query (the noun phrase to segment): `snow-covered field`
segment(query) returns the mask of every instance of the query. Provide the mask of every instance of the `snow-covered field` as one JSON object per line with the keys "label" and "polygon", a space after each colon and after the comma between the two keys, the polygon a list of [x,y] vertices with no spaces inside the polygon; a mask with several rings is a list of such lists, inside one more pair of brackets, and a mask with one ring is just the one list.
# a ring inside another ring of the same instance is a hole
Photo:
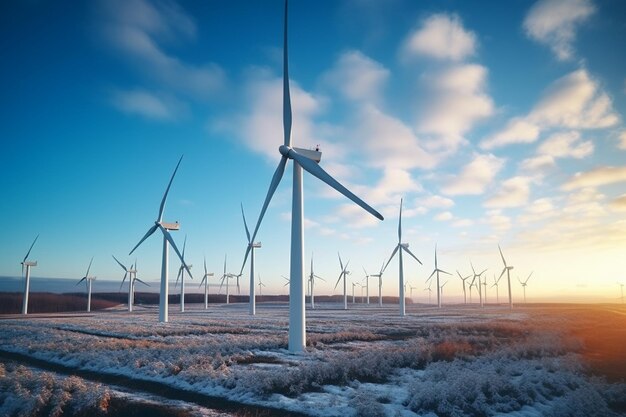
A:
{"label": "snow-covered field", "polygon": [[[156,308],[140,308],[132,314],[120,309],[81,317],[19,318],[0,321],[0,351],[17,353],[74,369],[123,376],[134,381],[153,381],[175,388],[270,409],[297,412],[315,416],[461,416],[484,415],[533,416],[600,416],[623,415],[626,409],[626,385],[588,376],[583,354],[584,340],[569,332],[577,323],[576,314],[561,314],[558,309],[487,307],[447,307],[442,310],[411,305],[407,317],[398,317],[397,306],[353,305],[347,312],[326,304],[320,309],[307,312],[307,353],[292,356],[287,350],[287,304],[259,304],[257,317],[247,316],[247,305],[211,305],[208,311],[192,305],[184,314],[171,305],[170,323],[158,324]],[[31,389],[14,382],[25,376],[4,366],[0,370],[0,415],[13,415],[13,405]],[[84,383],[93,394],[90,398],[109,395],[101,385]]]}

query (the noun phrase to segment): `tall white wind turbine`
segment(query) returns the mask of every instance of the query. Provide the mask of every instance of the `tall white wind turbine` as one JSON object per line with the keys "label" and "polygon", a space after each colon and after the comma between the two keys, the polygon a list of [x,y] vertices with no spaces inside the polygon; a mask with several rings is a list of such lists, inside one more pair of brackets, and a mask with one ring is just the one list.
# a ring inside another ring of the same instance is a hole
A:
{"label": "tall white wind turbine", "polygon": [[493,288],[494,287],[496,288],[497,302],[498,306],[499,304],[499,282],[500,278],[496,278],[495,274],[494,273],[493,280],[494,278],[494,283],[491,287]]}
{"label": "tall white wind turbine", "polygon": [[293,182],[291,228],[290,303],[289,340],[288,344],[290,352],[302,352],[305,348],[306,338],[305,315],[304,260],[303,197],[303,169],[324,182],[350,199],[377,218],[383,221],[383,216],[351,192],[332,177],[318,165],[321,158],[321,152],[293,147],[291,135],[292,115],[289,85],[288,65],[287,18],[287,1],[285,1],[284,29],[283,70],[283,120],[284,142],[279,148],[281,159],[271,181],[267,196],[263,205],[251,240],[254,241],[264,215],[275,191],[283,176],[288,160],[293,160]]}
{"label": "tall white wind turbine", "polygon": [[[347,275],[351,274],[350,273],[347,269],[349,262],[349,260],[344,267],[340,256],[338,252],[339,263],[340,261],[341,270],[340,274],[335,286],[335,290],[337,286],[343,277],[343,286],[344,306],[344,310],[347,310],[347,286],[346,281]],[[353,302],[354,300],[354,294],[353,296]],[[354,291],[354,287],[353,285],[353,289]]]}
{"label": "tall white wind turbine", "polygon": [[150,285],[143,281],[144,280],[139,279],[137,274],[138,272],[138,263],[136,258],[135,260],[135,264],[131,266],[132,276],[131,274],[132,292],[131,302],[134,306],[134,300],[136,288],[136,282],[142,283],[144,285],[150,287]]}
{"label": "tall white wind turbine", "polygon": [[[484,307],[484,304],[482,292],[481,278],[482,274],[486,272],[488,270],[486,269],[477,274],[476,271],[473,266],[472,262],[470,262],[471,268],[472,268],[473,276],[472,282],[469,286],[475,285],[479,292],[480,304],[481,307]],[[478,280],[477,284],[475,284],[476,280],[477,278]],[[471,295],[471,289],[470,291],[470,297]]]}
{"label": "tall white wind turbine", "polygon": [[365,280],[366,298],[366,302],[369,306],[370,303],[369,290],[369,278],[372,278],[376,276],[376,275],[369,275],[363,266],[363,270],[365,274]]}
{"label": "tall white wind turbine", "polygon": [[[187,236],[185,236],[183,247],[182,256],[182,261],[177,277],[175,284],[175,289],[177,285],[180,278],[181,283],[180,294],[180,311],[183,312],[185,311],[185,278],[184,274],[185,270],[189,270],[192,268],[192,264],[185,265],[184,261],[185,253]],[[194,278],[189,274],[192,279]]]}
{"label": "tall white wind turbine", "polygon": [[534,271],[529,274],[529,276],[523,281],[521,281],[518,276],[518,281],[519,281],[523,289],[523,291],[524,305],[526,302],[526,291],[527,283],[531,277]]}
{"label": "tall white wind turbine", "polygon": [[223,270],[223,274],[220,278],[221,281],[220,284],[219,292],[221,292],[221,289],[224,283],[225,281],[226,283],[226,304],[229,304],[229,286],[230,288],[229,282],[230,278],[234,278],[234,275],[230,273],[227,273],[226,270],[227,254],[225,254],[224,266]]}
{"label": "tall white wind turbine", "polygon": [[87,294],[88,292],[87,301],[87,312],[90,312],[91,308],[91,300],[92,286],[92,282],[97,278],[94,276],[89,276],[90,267],[91,267],[93,259],[93,257],[92,257],[88,266],[85,276],[80,279],[76,285],[79,285],[81,282],[86,281],[87,287]]}
{"label": "tall white wind turbine", "polygon": [[405,251],[417,261],[422,266],[422,262],[409,250],[409,243],[401,243],[402,231],[401,223],[402,215],[402,207],[403,199],[401,199],[398,228],[398,242],[385,266],[383,269],[384,271],[397,252],[399,256],[399,304],[400,316],[405,316],[406,312],[405,305],[405,292],[403,268],[403,261],[402,252]]}
{"label": "tall white wind turbine", "polygon": [[374,277],[378,278],[378,295],[379,307],[382,307],[383,303],[382,302],[382,278],[384,270],[385,264],[384,260],[383,262],[380,271],[378,274],[373,274],[368,276],[370,277]]}
{"label": "tall white wind turbine", "polygon": [[123,264],[113,255],[112,256],[119,266],[123,269],[125,273],[122,281],[120,287],[120,291],[127,277],[129,277],[128,298],[128,311],[131,312],[133,311],[133,294],[134,290],[133,285],[133,275],[136,271],[132,265],[129,269]]}
{"label": "tall white wind turbine", "polygon": [[[241,210],[246,234],[248,243],[246,254],[250,253],[250,270],[249,293],[249,315],[256,315],[255,285],[254,281],[255,265],[255,249],[261,248],[261,242],[254,242],[251,239],[244,212],[243,206],[241,203]],[[247,257],[247,255],[241,268],[240,275],[242,275],[245,264]],[[239,289],[239,282],[238,284],[237,284]]]}
{"label": "tall white wind turbine", "polygon": [[160,288],[159,317],[159,322],[168,322],[168,299],[169,295],[168,280],[168,265],[169,245],[171,245],[191,277],[192,275],[176,245],[169,231],[172,230],[179,230],[180,226],[178,222],[174,223],[169,223],[163,222],[163,216],[166,200],[173,180],[182,160],[181,156],[169,182],[161,202],[157,219],[148,231],[135,247],[130,251],[129,256],[150,236],[157,230],[161,230],[163,237],[163,247],[162,264]]}
{"label": "tall white wind turbine", "polygon": [[465,277],[462,276],[458,270],[457,269],[457,274],[462,281],[463,287],[464,300],[464,304],[467,304],[467,298],[465,281],[472,276],[470,275],[469,275]]}
{"label": "tall white wind turbine", "polygon": [[510,270],[514,269],[514,267],[512,266],[507,265],[507,264],[500,247],[498,243],[498,247],[504,266],[504,267],[499,278],[499,279],[504,275],[505,271],[507,275],[508,286],[509,302],[509,306],[511,310],[513,308],[512,299],[511,285],[510,274]]}
{"label": "tall white wind turbine", "polygon": [[430,306],[431,302],[432,288],[431,289],[432,284],[432,280],[428,287],[424,289],[424,291],[428,291],[429,295],[428,303]]}
{"label": "tall white wind turbine", "polygon": [[28,315],[28,307],[30,284],[30,271],[31,267],[37,266],[37,261],[28,261],[27,259],[31,252],[31,251],[39,236],[37,235],[30,247],[26,255],[21,263],[22,267],[22,276],[24,276],[24,267],[26,270],[24,285],[24,290],[22,310],[23,315]]}
{"label": "tall white wind turbine", "polygon": [[311,259],[310,270],[310,274],[308,280],[310,291],[310,301],[311,309],[315,309],[314,293],[315,287],[315,280],[318,279],[325,281],[323,278],[314,274],[313,261],[313,255],[312,253]]}
{"label": "tall white wind turbine", "polygon": [[262,287],[263,287],[267,286],[263,283],[262,283],[260,274],[258,274],[258,281],[259,291],[259,295],[262,296]]}
{"label": "tall white wind turbine", "polygon": [[441,293],[440,278],[440,273],[451,275],[453,274],[451,274],[438,268],[437,257],[437,246],[435,246],[435,267],[433,271],[427,280],[427,283],[434,276],[436,275],[437,298],[438,309],[442,307],[441,298],[440,291]]}
{"label": "tall white wind turbine", "polygon": [[206,262],[206,257],[204,257],[204,274],[202,279],[200,283],[200,288],[204,283],[204,306],[205,310],[208,309],[208,281],[209,277],[215,276],[213,272],[209,273],[208,274]]}

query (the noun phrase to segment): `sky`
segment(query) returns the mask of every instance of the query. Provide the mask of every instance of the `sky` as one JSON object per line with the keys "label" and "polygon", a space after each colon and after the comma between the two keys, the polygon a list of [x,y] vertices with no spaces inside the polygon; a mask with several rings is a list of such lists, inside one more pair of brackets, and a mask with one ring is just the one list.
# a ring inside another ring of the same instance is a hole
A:
{"label": "sky", "polygon": [[[460,1],[360,0],[291,1],[289,8],[289,58],[293,115],[293,146],[304,148],[321,147],[323,168],[385,216],[382,223],[315,178],[305,174],[304,191],[306,274],[313,253],[315,272],[327,280],[316,285],[318,293],[340,294],[338,252],[350,262],[351,280],[363,283],[364,269],[376,274],[396,246],[399,205],[403,197],[403,240],[424,265],[405,256],[405,280],[415,288],[415,299],[427,297],[425,281],[433,270],[435,244],[440,268],[454,273],[486,268],[490,285],[502,269],[498,243],[513,270],[514,301],[523,294],[517,279],[534,272],[526,290],[529,301],[617,301],[620,281],[626,283],[626,49],[626,4],[619,0]],[[199,284],[204,256],[209,270],[220,276],[226,254],[228,272],[238,273],[247,243],[239,206],[243,204],[249,225],[255,223],[279,158],[278,147],[282,142],[282,1],[194,1],[146,0],[74,1],[71,7],[47,0],[33,0],[0,4],[0,137],[3,143],[0,164],[0,212],[5,224],[0,242],[0,276],[20,276],[20,263],[35,236],[41,235],[29,259],[39,261],[33,276],[80,279],[93,255],[92,273],[100,279],[121,279],[123,273],[110,255],[130,264],[137,255],[141,279],[157,281],[161,266],[161,238],[156,233],[129,258],[128,253],[156,219],[161,198],[178,159],[184,155],[166,204],[164,221],[180,221],[181,230],[173,233],[179,248],[187,236],[186,257]],[[256,236],[264,246],[256,252],[256,268],[267,287],[263,293],[287,293],[282,276],[289,273],[291,163]],[[398,290],[398,264],[395,258],[384,272],[383,294],[396,295]],[[460,278],[452,276],[445,296],[458,297],[462,292]],[[171,278],[180,263],[171,255]]]}

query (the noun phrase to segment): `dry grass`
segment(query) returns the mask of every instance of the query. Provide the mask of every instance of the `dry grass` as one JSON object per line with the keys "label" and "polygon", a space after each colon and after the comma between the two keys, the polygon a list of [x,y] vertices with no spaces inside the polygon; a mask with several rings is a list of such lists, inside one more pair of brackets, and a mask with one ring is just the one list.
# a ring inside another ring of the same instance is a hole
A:
{"label": "dry grass", "polygon": [[[69,295],[67,294],[42,293],[30,293],[28,309],[28,313],[53,313],[75,311],[86,311],[87,297],[76,294]],[[22,312],[23,293],[0,293],[0,314],[18,314]],[[109,308],[118,305],[119,303],[100,299],[92,295],[91,310],[99,310]]]}

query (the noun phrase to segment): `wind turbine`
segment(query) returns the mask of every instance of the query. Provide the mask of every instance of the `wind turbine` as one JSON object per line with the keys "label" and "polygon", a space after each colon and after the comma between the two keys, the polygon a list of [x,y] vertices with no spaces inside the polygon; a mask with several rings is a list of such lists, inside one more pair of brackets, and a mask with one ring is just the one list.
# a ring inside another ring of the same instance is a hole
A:
{"label": "wind turbine", "polygon": [[522,286],[523,290],[524,300],[524,304],[526,304],[526,294],[525,294],[527,283],[532,275],[534,271],[529,274],[525,281],[521,281],[518,276],[518,280]]}
{"label": "wind turbine", "polygon": [[360,286],[362,290],[362,285],[358,283],[354,282],[352,282],[352,304],[355,304],[355,288],[356,286]]}
{"label": "wind turbine", "polygon": [[234,277],[234,275],[226,272],[226,268],[227,254],[225,254],[225,256],[223,274],[220,278],[221,279],[219,291],[217,292],[221,292],[221,289],[224,283],[225,280],[226,282],[226,304],[229,304],[229,279]]}
{"label": "wind turbine", "polygon": [[410,297],[413,302],[413,290],[416,289],[417,289],[417,287],[411,286],[409,286],[410,292]]}
{"label": "wind turbine", "polygon": [[159,322],[168,322],[168,299],[169,295],[168,280],[168,262],[169,248],[168,243],[170,244],[187,270],[191,278],[192,275],[176,245],[169,231],[179,230],[180,226],[178,222],[174,223],[169,223],[163,222],[163,214],[167,197],[173,180],[176,173],[182,160],[181,156],[169,182],[161,202],[157,219],[154,224],[134,248],[130,251],[129,256],[150,236],[157,230],[161,230],[163,234],[163,248],[160,292],[159,313]]}
{"label": "wind turbine", "polygon": [[311,309],[315,309],[314,295],[315,281],[316,278],[325,281],[324,279],[314,274],[313,263],[313,255],[312,253],[311,262],[309,279],[310,297]]}
{"label": "wind turbine", "polygon": [[383,216],[351,192],[332,177],[318,165],[321,158],[321,152],[293,147],[291,136],[292,116],[289,86],[288,64],[287,19],[287,1],[285,1],[284,29],[283,70],[283,120],[284,142],[279,148],[281,159],[271,181],[267,196],[263,205],[251,240],[254,241],[266,210],[283,176],[288,160],[293,159],[293,179],[291,224],[290,287],[289,352],[300,352],[304,350],[306,341],[305,314],[304,262],[303,195],[303,169],[321,180],[353,201],[378,219],[383,220]]}
{"label": "wind turbine", "polygon": [[509,302],[509,306],[511,310],[513,307],[512,300],[511,285],[510,274],[510,270],[514,269],[514,267],[512,266],[508,266],[506,262],[500,247],[498,243],[498,247],[504,266],[504,267],[499,278],[499,279],[503,276],[506,271],[507,275],[508,286]]}
{"label": "wind turbine", "polygon": [[[246,252],[246,256],[244,259],[244,263],[241,268],[239,276],[242,275],[245,264],[247,257],[248,251],[250,254],[250,272],[249,295],[249,315],[256,315],[255,285],[254,281],[255,255],[255,249],[262,247],[261,242],[253,242],[250,235],[245,216],[243,206],[241,203],[241,210],[246,234],[248,241],[248,246]],[[238,290],[239,288],[239,280],[237,280]]]}
{"label": "wind turbine", "polygon": [[[478,274],[476,272],[473,266],[472,262],[470,262],[473,274],[473,279],[471,284],[469,285],[474,285],[474,283],[478,277],[478,282],[476,285],[477,288],[479,293],[480,302],[480,306],[484,308],[484,303],[482,294],[481,279],[480,279],[483,273],[485,273],[487,269],[485,269]],[[470,291],[470,297],[471,295],[471,289]]]}
{"label": "wind turbine", "polygon": [[206,257],[204,257],[204,274],[199,286],[203,286],[201,285],[204,284],[204,306],[205,310],[208,309],[208,278],[214,276],[214,272],[208,273],[207,268],[206,261]]}
{"label": "wind turbine", "polygon": [[494,276],[494,283],[491,287],[493,288],[495,285],[497,297],[497,303],[499,306],[499,282],[500,278],[496,278],[495,273]]}
{"label": "wind turbine", "polygon": [[369,290],[369,278],[376,277],[376,275],[369,275],[365,269],[364,266],[363,268],[365,275],[365,280],[366,298],[366,302],[369,306],[370,303]]}
{"label": "wind turbine", "polygon": [[30,268],[36,266],[37,266],[37,261],[28,261],[27,259],[33,247],[39,236],[37,235],[30,247],[26,255],[21,263],[22,267],[22,274],[24,277],[24,268],[26,268],[24,291],[22,311],[23,316],[28,314],[28,304],[30,284]]}
{"label": "wind turbine", "polygon": [[486,274],[483,278],[483,283],[482,281],[483,289],[483,294],[484,304],[487,304],[487,281]]}
{"label": "wind turbine", "polygon": [[[402,230],[401,229],[402,207],[403,199],[401,199],[401,203],[400,207],[398,229],[398,243],[394,249],[387,263],[383,269],[384,271],[388,265],[397,252],[399,256],[399,302],[400,316],[405,316],[406,312],[405,310],[404,287],[403,262],[402,253],[403,250],[413,257],[421,265],[422,265],[421,261],[409,250],[409,243],[401,243]],[[382,270],[381,273],[382,276]]]}
{"label": "wind turbine", "polygon": [[260,273],[258,276],[259,295],[262,296],[262,287],[263,287],[267,286],[263,283],[262,284]]}
{"label": "wind turbine", "polygon": [[[180,278],[181,283],[180,294],[180,311],[183,312],[185,311],[184,307],[185,303],[185,285],[184,272],[186,268],[188,271],[192,268],[192,264],[185,265],[184,261],[186,245],[187,236],[185,236],[183,247],[182,256],[182,261],[177,277],[175,284],[175,289]],[[193,278],[189,272],[190,278],[194,279]]]}
{"label": "wind turbine", "polygon": [[462,281],[463,287],[464,300],[464,304],[467,304],[467,298],[465,281],[472,276],[470,275],[469,275],[465,277],[462,276],[458,270],[456,271],[459,277]]}
{"label": "wind turbine", "polygon": [[[348,268],[349,260],[346,264],[344,268],[341,258],[338,252],[338,254],[339,260],[341,268],[341,272],[335,286],[335,290],[343,276],[343,284],[344,306],[344,310],[347,310],[347,289],[346,280],[348,274],[349,276],[350,272],[351,271],[347,271],[347,266]],[[353,294],[353,303],[354,301],[354,292]],[[354,290],[354,285],[353,288]]]}
{"label": "wind turbine", "polygon": [[378,295],[379,307],[382,307],[382,277],[384,270],[385,262],[383,261],[380,272],[377,274],[368,275],[371,277],[377,277],[378,279]]}
{"label": "wind turbine", "polygon": [[135,264],[131,265],[132,275],[132,292],[131,303],[134,304],[134,301],[136,284],[135,282],[137,281],[149,287],[150,285],[138,278],[137,274],[138,270],[138,263],[136,258],[135,260]]}
{"label": "wind turbine", "polygon": [[444,286],[450,281],[447,281],[441,285],[440,289],[439,293],[440,291],[441,298],[443,298],[443,290]]}
{"label": "wind turbine", "polygon": [[75,285],[79,285],[81,282],[86,281],[87,285],[87,291],[88,295],[87,302],[87,312],[90,312],[91,308],[91,299],[92,285],[92,281],[96,279],[96,277],[94,276],[89,276],[89,271],[92,264],[93,258],[94,257],[92,257],[88,266],[85,276],[81,278],[77,284]]}
{"label": "wind turbine", "polygon": [[424,289],[424,291],[428,291],[429,293],[429,297],[428,302],[429,306],[431,304],[431,300],[432,288],[431,290],[432,280],[431,283],[428,287]]}
{"label": "wind turbine", "polygon": [[117,263],[125,272],[122,283],[121,283],[120,287],[120,291],[127,277],[130,275],[129,281],[128,300],[128,311],[131,312],[133,311],[133,275],[136,271],[132,265],[129,269],[123,264],[113,255],[112,256]]}
{"label": "wind turbine", "polygon": [[438,268],[437,259],[437,244],[435,247],[435,268],[427,280],[427,282],[436,274],[437,299],[438,308],[442,308],[441,298],[440,291],[440,278],[439,274],[442,273],[449,275],[453,275],[449,273]]}

